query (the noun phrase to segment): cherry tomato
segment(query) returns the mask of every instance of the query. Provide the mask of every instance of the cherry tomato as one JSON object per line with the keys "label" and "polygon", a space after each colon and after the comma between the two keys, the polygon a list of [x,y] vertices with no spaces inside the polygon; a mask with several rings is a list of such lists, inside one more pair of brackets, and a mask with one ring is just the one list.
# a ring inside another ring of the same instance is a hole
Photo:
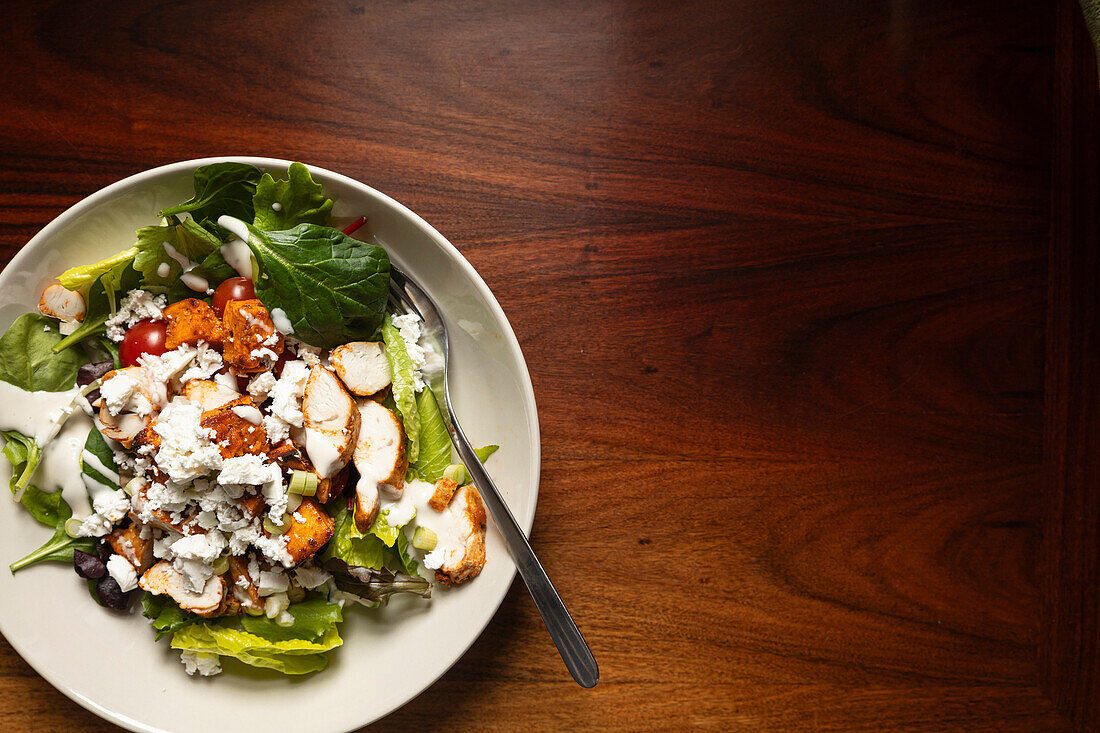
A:
{"label": "cherry tomato", "polygon": [[166,351],[166,332],[167,326],[164,321],[154,321],[146,319],[138,322],[129,328],[126,332],[119,348],[121,362],[128,366],[136,366],[140,357],[144,354],[155,355],[163,355]]}
{"label": "cherry tomato", "polygon": [[220,319],[223,315],[226,304],[232,300],[248,300],[256,297],[252,280],[244,277],[238,277],[225,280],[215,290],[212,301],[213,309]]}

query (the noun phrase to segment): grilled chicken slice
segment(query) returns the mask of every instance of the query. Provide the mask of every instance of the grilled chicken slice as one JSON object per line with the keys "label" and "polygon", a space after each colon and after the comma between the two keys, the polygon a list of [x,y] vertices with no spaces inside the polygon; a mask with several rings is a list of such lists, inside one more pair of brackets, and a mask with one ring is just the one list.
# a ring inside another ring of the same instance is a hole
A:
{"label": "grilled chicken slice", "polygon": [[226,580],[221,576],[214,575],[208,579],[201,593],[196,593],[187,589],[183,576],[168,561],[161,561],[145,572],[139,580],[139,587],[155,595],[168,594],[182,609],[204,617],[212,617],[217,615],[222,606],[227,588]]}
{"label": "grilled chicken slice", "polygon": [[214,345],[223,345],[227,332],[212,307],[203,301],[193,298],[188,298],[172,304],[163,310],[163,315],[167,323],[165,348],[170,351],[184,344],[195,346],[201,341]]}
{"label": "grilled chicken slice", "polygon": [[108,413],[105,407],[101,407],[99,414],[99,431],[106,437],[116,441],[129,450],[136,435],[146,427],[150,421],[149,417],[144,417],[133,414],[122,414],[114,417]]}
{"label": "grilled chicken slice", "polygon": [[360,475],[356,488],[355,519],[357,527],[364,533],[368,530],[378,510],[380,488],[395,497],[401,496],[408,463],[405,445],[405,433],[400,419],[391,411],[379,403],[365,399],[357,401],[360,423],[359,434],[354,453],[354,464]]}
{"label": "grilled chicken slice", "polygon": [[355,402],[336,375],[324,367],[319,365],[312,368],[306,384],[302,404],[306,452],[318,476],[322,478],[332,477],[345,466],[355,449],[359,432],[360,414]]}
{"label": "grilled chicken slice", "polygon": [[145,369],[135,366],[110,371],[102,377],[99,400],[95,403],[99,409],[99,420],[102,426],[101,431],[105,436],[115,440],[129,448],[135,436],[153,420],[158,412],[167,404],[167,391],[163,384],[153,379]]}
{"label": "grilled chicken slice", "polygon": [[199,380],[195,379],[187,382],[183,389],[181,394],[190,403],[197,406],[204,412],[218,408],[240,398],[240,394],[224,385],[212,380]]}
{"label": "grilled chicken slice", "polygon": [[104,538],[116,554],[120,555],[134,566],[139,575],[151,567],[153,560],[153,539],[141,539],[140,534],[140,525],[133,523],[123,529],[116,529],[106,536]]}
{"label": "grilled chicken slice", "polygon": [[248,563],[246,558],[242,556],[234,556],[229,558],[229,572],[232,594],[242,607],[257,610],[263,610],[264,603],[255,582],[251,577],[247,569]]}
{"label": "grilled chicken slice", "polygon": [[444,547],[437,547],[431,554],[439,553],[442,561],[435,573],[437,581],[448,586],[458,584],[474,578],[480,573],[486,562],[485,549],[486,514],[479,492],[471,483],[458,489],[444,513],[458,535]]}
{"label": "grilled chicken slice", "polygon": [[86,314],[86,304],[80,293],[68,290],[58,283],[56,283],[46,288],[41,296],[38,308],[40,313],[45,316],[55,318],[64,323],[73,323],[83,321]]}
{"label": "grilled chicken slice", "polygon": [[382,342],[352,342],[338,347],[332,351],[330,359],[333,367],[350,392],[359,396],[367,396],[376,394],[391,384],[391,367]]}

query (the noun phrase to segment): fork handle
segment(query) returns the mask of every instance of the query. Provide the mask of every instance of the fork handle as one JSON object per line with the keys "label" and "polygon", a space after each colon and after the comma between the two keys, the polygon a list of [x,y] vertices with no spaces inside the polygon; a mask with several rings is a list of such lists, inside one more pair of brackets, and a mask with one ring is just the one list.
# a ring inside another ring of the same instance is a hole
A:
{"label": "fork handle", "polygon": [[600,678],[597,662],[563,602],[536,556],[527,539],[508,508],[495,485],[485,470],[451,410],[450,434],[457,450],[480,493],[487,508],[503,538],[557,648],[566,666],[576,682],[586,688],[593,688]]}

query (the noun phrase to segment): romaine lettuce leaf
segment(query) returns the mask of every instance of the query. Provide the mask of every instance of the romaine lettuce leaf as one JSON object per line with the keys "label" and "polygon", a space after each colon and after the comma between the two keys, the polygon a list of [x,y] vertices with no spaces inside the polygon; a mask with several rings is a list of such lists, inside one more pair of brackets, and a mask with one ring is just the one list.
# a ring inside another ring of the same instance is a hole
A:
{"label": "romaine lettuce leaf", "polygon": [[290,639],[273,641],[245,631],[208,623],[197,623],[180,629],[173,634],[171,645],[174,649],[209,652],[233,657],[253,666],[271,668],[287,674],[306,674],[324,669],[328,660],[321,654],[341,645],[342,640],[335,626],[329,627],[318,640]]}
{"label": "romaine lettuce leaf", "polygon": [[97,278],[114,269],[119,265],[132,262],[137,253],[137,248],[130,248],[115,255],[93,264],[74,267],[62,273],[58,278],[59,283],[64,287],[73,291],[84,290]]}
{"label": "romaine lettuce leaf", "polygon": [[415,367],[407,351],[405,342],[397,328],[393,325],[391,316],[386,314],[382,329],[382,335],[391,370],[392,381],[391,392],[404,427],[407,440],[407,455],[410,464],[415,464],[419,458],[419,446],[420,422],[414,380]]}
{"label": "romaine lettuce leaf", "polygon": [[335,530],[333,537],[327,545],[322,556],[324,560],[337,559],[351,566],[379,569],[383,567],[387,558],[386,545],[374,534],[361,534],[356,527],[353,512],[343,506],[334,514]]}
{"label": "romaine lettuce leaf", "polygon": [[156,595],[146,592],[142,599],[143,616],[152,620],[152,625],[155,630],[155,640],[157,641],[187,626],[201,622],[203,618],[183,610],[166,595]]}
{"label": "romaine lettuce leaf", "polygon": [[413,467],[422,480],[434,482],[442,478],[445,469],[451,464],[452,454],[452,445],[448,430],[435,396],[431,388],[426,386],[415,398],[419,425],[419,449]]}
{"label": "romaine lettuce leaf", "polygon": [[[302,163],[290,163],[287,174],[289,180],[277,180],[265,172],[258,182],[254,199],[255,218],[254,225],[258,229],[270,231],[290,229],[302,223],[309,223],[328,226],[334,201],[325,194],[322,186],[313,180],[307,168]],[[272,207],[278,205],[278,210]]]}
{"label": "romaine lettuce leaf", "polygon": [[295,639],[313,641],[324,636],[331,629],[335,629],[337,624],[343,620],[341,608],[338,604],[328,602],[324,597],[315,594],[303,601],[291,605],[288,610],[294,618],[294,622],[289,626],[281,626],[265,616],[242,616],[240,622],[245,631],[273,642]]}

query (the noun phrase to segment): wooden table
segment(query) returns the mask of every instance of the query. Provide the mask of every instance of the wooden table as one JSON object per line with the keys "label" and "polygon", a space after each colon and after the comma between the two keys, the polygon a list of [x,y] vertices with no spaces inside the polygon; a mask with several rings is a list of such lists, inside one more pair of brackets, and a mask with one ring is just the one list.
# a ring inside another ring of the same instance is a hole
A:
{"label": "wooden table", "polygon": [[[305,3],[6,2],[0,32],[0,240],[5,259],[66,206],[116,179],[173,160],[232,152],[287,157],[338,170],[394,195],[439,228],[481,272],[510,317],[530,366],[540,410],[544,460],[533,543],[600,660],[603,681],[591,692],[570,683],[522,585],[517,582],[485,634],[443,679],[379,726],[386,730],[516,730],[671,729],[851,731],[912,730],[1096,730],[1100,727],[1097,618],[1100,454],[1097,319],[1097,85],[1091,49],[1069,0],[650,2],[367,3],[350,0],[307,7]],[[0,648],[0,727],[6,730],[112,730],[47,685],[5,643]]]}

